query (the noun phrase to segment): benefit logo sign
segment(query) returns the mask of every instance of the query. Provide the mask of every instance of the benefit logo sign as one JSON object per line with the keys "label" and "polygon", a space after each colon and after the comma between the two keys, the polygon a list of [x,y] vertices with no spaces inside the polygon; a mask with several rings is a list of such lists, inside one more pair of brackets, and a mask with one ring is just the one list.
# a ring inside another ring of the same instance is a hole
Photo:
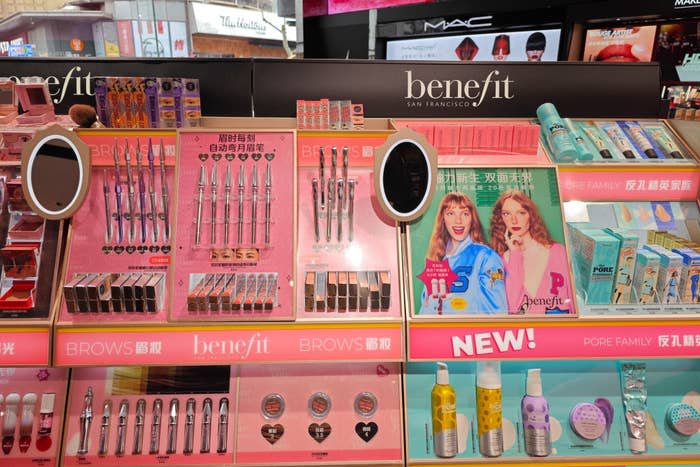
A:
{"label": "benefit logo sign", "polygon": [[515,82],[509,76],[496,69],[492,69],[483,78],[459,79],[440,79],[433,76],[425,76],[411,70],[404,71],[406,80],[404,98],[407,108],[424,107],[460,107],[466,109],[480,107],[485,100],[509,100],[515,98]]}

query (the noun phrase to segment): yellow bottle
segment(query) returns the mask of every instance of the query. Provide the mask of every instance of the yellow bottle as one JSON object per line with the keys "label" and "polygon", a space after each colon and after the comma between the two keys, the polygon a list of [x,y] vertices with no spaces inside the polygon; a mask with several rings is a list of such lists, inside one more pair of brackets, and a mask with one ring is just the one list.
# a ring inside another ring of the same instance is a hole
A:
{"label": "yellow bottle", "polygon": [[445,363],[439,362],[437,364],[438,368],[436,376],[436,383],[432,389],[431,398],[432,417],[433,439],[434,451],[438,457],[448,458],[456,456],[458,447],[457,438],[456,405],[456,397],[454,389],[449,383],[449,377],[448,368]]}
{"label": "yellow bottle", "polygon": [[502,391],[500,369],[500,363],[496,361],[482,361],[477,363],[477,376],[476,393],[479,452],[484,456],[491,457],[497,457],[503,455],[502,410]]}

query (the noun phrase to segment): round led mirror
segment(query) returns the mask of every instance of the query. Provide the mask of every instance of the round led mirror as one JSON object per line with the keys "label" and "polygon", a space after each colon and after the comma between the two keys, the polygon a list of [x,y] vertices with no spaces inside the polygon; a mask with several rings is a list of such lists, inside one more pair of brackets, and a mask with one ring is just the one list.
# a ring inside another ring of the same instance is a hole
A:
{"label": "round led mirror", "polygon": [[390,136],[383,145],[375,149],[375,170],[374,174],[375,188],[380,205],[386,214],[398,222],[407,222],[420,217],[429,205],[435,188],[437,151],[429,145],[423,136],[408,129],[403,129]]}
{"label": "round led mirror", "polygon": [[55,125],[44,130],[37,132],[33,138],[25,144],[22,153],[22,185],[25,199],[34,212],[47,219],[64,219],[70,217],[83,203],[89,186],[90,166],[89,147],[72,132],[58,125]]}

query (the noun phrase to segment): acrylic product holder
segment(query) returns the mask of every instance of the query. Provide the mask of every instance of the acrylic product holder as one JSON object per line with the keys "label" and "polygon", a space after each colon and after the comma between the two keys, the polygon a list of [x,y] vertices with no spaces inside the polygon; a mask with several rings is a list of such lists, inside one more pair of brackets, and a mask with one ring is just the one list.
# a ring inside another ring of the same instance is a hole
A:
{"label": "acrylic product holder", "polygon": [[291,280],[294,269],[295,219],[296,200],[293,189],[295,180],[295,131],[210,130],[202,131],[180,131],[179,141],[180,161],[178,176],[176,235],[173,269],[173,293],[170,307],[172,320],[208,321],[263,320],[292,320],[294,308]]}
{"label": "acrylic product holder", "polygon": [[55,368],[1,368],[0,373],[0,393],[3,397],[2,438],[3,460],[19,467],[41,465],[49,467],[58,465],[58,454],[60,450],[64,410],[67,396],[68,378],[68,370]]}
{"label": "acrylic product holder", "polygon": [[309,464],[318,462],[401,461],[402,457],[400,398],[400,369],[398,364],[307,364],[280,366],[241,367],[238,419],[238,431],[236,464],[277,464],[284,463]]}
{"label": "acrylic product holder", "polygon": [[[118,464],[134,466],[153,465],[206,465],[232,463],[234,450],[236,367],[209,367],[207,376],[199,381],[191,371],[193,367],[113,367],[109,368],[84,368],[74,370],[64,440],[64,466],[87,465],[105,466]],[[91,421],[85,437],[80,433],[87,428],[86,419],[88,405],[90,407]]]}
{"label": "acrylic product holder", "polygon": [[[171,245],[173,219],[172,199],[175,188],[173,173],[176,158],[174,132],[123,131],[114,136],[95,132],[87,132],[80,137],[91,147],[92,173],[86,201],[73,218],[70,233],[65,274],[63,279],[59,323],[87,323],[166,322],[165,305],[167,301],[167,270],[171,257]],[[140,154],[140,173],[137,150]]]}
{"label": "acrylic product holder", "polygon": [[319,139],[321,146],[307,145],[314,150],[300,157],[298,188],[299,204],[299,237],[297,282],[300,286],[297,295],[297,318],[319,320],[340,319],[349,320],[387,318],[399,318],[401,314],[398,285],[398,261],[395,223],[381,212],[375,200],[372,166],[373,159],[371,150],[375,141],[368,138],[349,138],[340,133],[336,136]]}

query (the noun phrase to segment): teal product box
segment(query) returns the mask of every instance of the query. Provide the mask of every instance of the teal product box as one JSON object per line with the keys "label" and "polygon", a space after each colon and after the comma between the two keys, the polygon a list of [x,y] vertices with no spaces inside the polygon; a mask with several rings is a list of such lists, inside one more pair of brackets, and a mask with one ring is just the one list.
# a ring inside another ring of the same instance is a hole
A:
{"label": "teal product box", "polygon": [[620,246],[615,269],[615,283],[611,299],[611,303],[616,304],[629,304],[631,295],[632,285],[636,262],[636,254],[639,243],[639,236],[633,232],[621,229],[609,228],[605,231],[615,237],[620,241]]}
{"label": "teal product box", "polygon": [[660,303],[665,304],[677,304],[681,303],[681,280],[684,268],[682,256],[658,245],[645,245],[644,248],[659,255],[660,259],[660,263],[657,284],[657,288]]}
{"label": "teal product box", "polygon": [[657,289],[657,280],[659,271],[660,261],[659,255],[649,250],[641,248],[637,252],[637,258],[633,285],[638,303],[643,304],[655,303],[658,294]]}
{"label": "teal product box", "polygon": [[620,245],[620,240],[601,229],[585,229],[571,228],[572,248],[574,261],[576,288],[586,293],[586,304],[609,304],[615,279],[615,271]]}
{"label": "teal product box", "polygon": [[671,251],[680,254],[683,258],[684,269],[681,279],[681,303],[694,304],[700,303],[700,253],[690,248],[678,248]]}

